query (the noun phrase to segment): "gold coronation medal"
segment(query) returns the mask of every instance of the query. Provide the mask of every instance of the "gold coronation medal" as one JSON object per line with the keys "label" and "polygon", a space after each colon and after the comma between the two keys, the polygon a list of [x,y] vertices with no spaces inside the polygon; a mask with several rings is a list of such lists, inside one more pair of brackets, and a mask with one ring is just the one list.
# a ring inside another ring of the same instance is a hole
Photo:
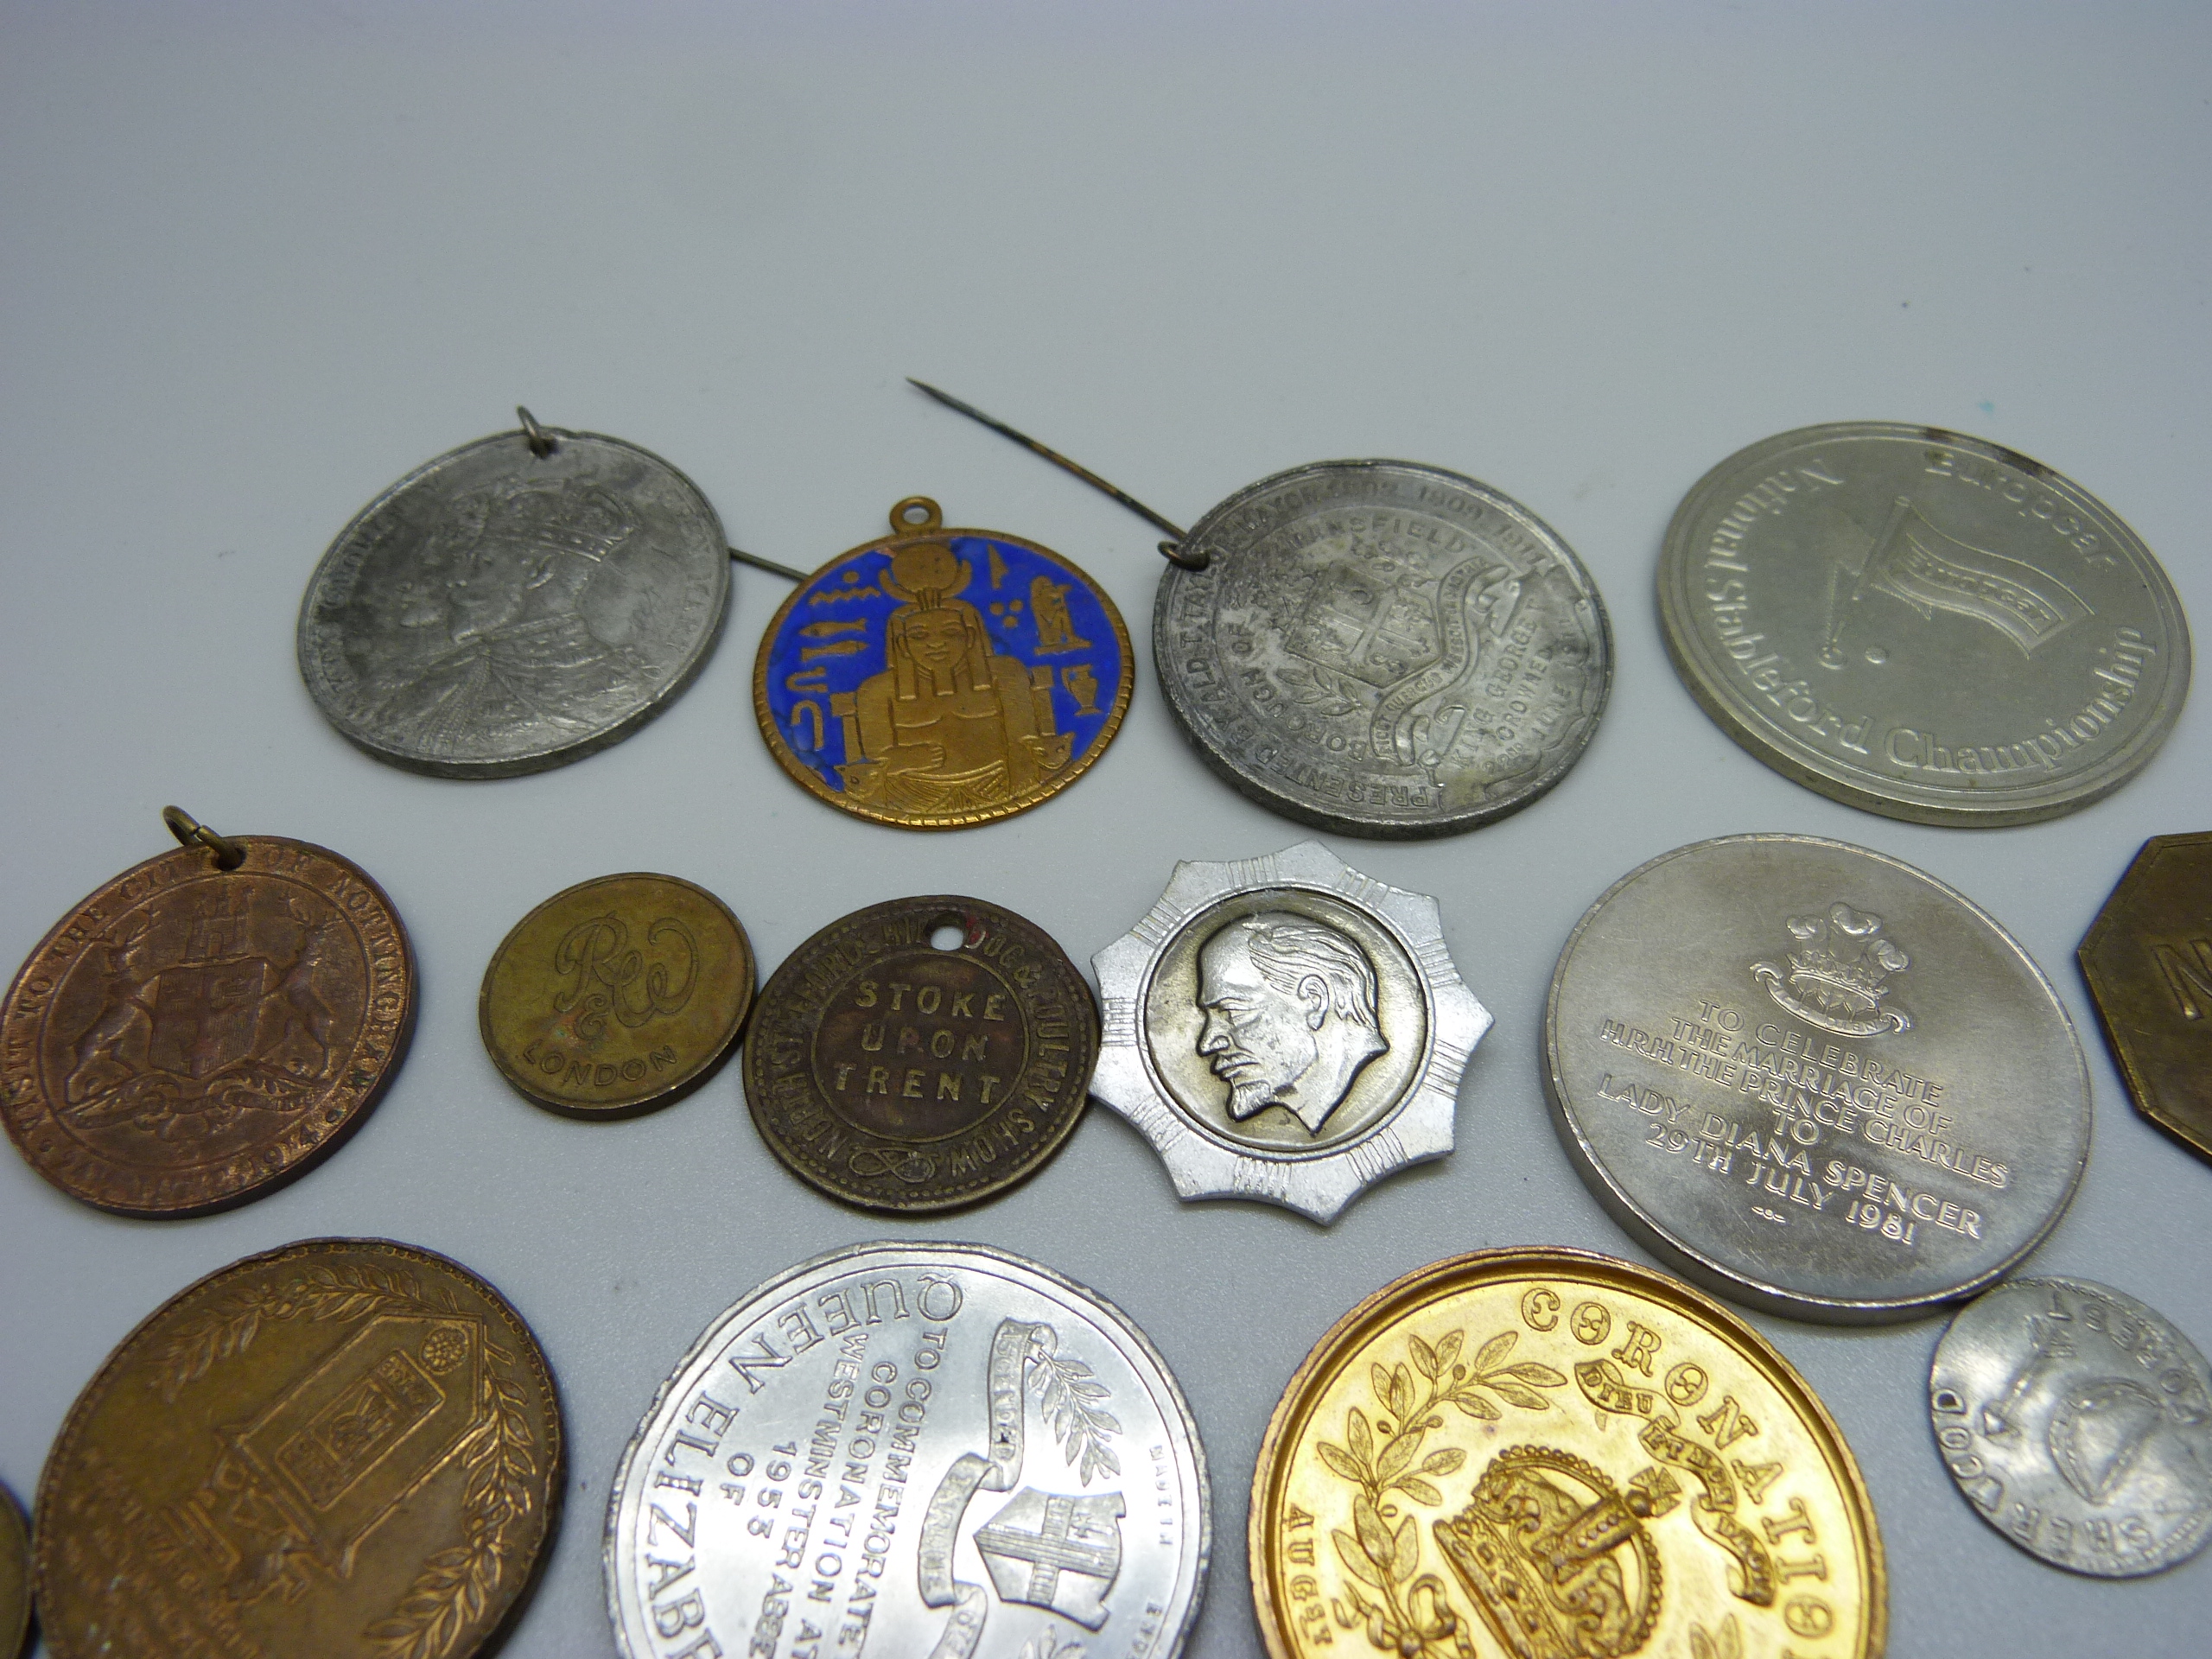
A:
{"label": "gold coronation medal", "polygon": [[1270,1659],[1378,1650],[1417,1659],[1621,1659],[1643,1654],[1697,1659],[1875,1659],[1885,1641],[1887,1583],[1872,1498],[1839,1429],[1802,1377],[1753,1330],[1700,1292],[1646,1268],[1582,1251],[1510,1249],[1463,1255],[1415,1271],[1365,1299],[1322,1338],[1293,1377],[1270,1421],[1255,1476],[1248,1537],[1256,1613]]}

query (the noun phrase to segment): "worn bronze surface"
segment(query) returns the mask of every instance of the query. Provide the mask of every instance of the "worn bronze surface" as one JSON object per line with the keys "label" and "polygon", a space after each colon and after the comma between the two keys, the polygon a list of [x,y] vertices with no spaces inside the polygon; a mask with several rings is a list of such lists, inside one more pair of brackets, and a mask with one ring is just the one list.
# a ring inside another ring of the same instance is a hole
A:
{"label": "worn bronze surface", "polygon": [[566,1114],[593,1117],[625,1116],[671,1103],[709,1074],[734,1041],[753,998],[756,978],[753,957],[742,926],[717,897],[689,881],[661,874],[628,874],[601,877],[571,887],[539,905],[512,929],[487,965],[480,996],[480,1028],[486,1050],[506,1080],[537,1103]]}
{"label": "worn bronze surface", "polygon": [[[786,1166],[826,1193],[864,1208],[908,1212],[945,1209],[988,1198],[1026,1178],[1051,1156],[1074,1128],[1098,1053],[1099,1026],[1090,988],[1051,937],[1017,914],[969,897],[928,896],[891,901],[852,914],[817,933],[786,960],[764,988],[744,1059],[746,1096],[761,1136]],[[950,949],[931,942],[957,932]]]}
{"label": "worn bronze surface", "polygon": [[1740,1659],[1788,1652],[1800,1659],[1873,1659],[1885,1640],[1886,1573],[1872,1499],[1837,1425],[1789,1363],[1740,1319],[1688,1286],[1629,1263],[1574,1250],[1480,1251],[1418,1269],[1366,1299],[1322,1338],[1290,1382],[1268,1428],[1254,1481],[1248,1539],[1258,1621],[1271,1659],[1381,1650],[1402,1659],[1466,1659],[1502,1651],[1522,1659]]}
{"label": "worn bronze surface", "polygon": [[2144,844],[2079,946],[2076,956],[2113,1055],[2139,1111],[2205,1159],[2212,1160],[2212,832],[2156,836]]}
{"label": "worn bronze surface", "polygon": [[3,1485],[0,1485],[0,1659],[16,1659],[25,1649],[31,1612],[29,1535],[27,1522],[13,1494]]}
{"label": "worn bronze surface", "polygon": [[404,1052],[415,1011],[414,967],[406,933],[387,896],[363,870],[329,849],[281,837],[239,836],[224,843],[245,855],[230,869],[213,846],[194,844],[149,860],[108,882],[68,912],[29,955],[0,1006],[0,1113],[19,1151],[54,1186],[99,1208],[143,1217],[187,1217],[244,1202],[295,1178],[331,1153],[365,1118]]}
{"label": "worn bronze surface", "polygon": [[484,1651],[518,1608],[551,1539],[563,1488],[563,1429],[553,1381],[530,1328],[490,1285],[443,1256],[381,1240],[308,1240],[231,1264],[171,1299],[125,1338],[73,1406],[47,1464],[38,1492],[35,1577],[42,1630],[54,1659],[264,1654],[358,1659],[464,1659]]}

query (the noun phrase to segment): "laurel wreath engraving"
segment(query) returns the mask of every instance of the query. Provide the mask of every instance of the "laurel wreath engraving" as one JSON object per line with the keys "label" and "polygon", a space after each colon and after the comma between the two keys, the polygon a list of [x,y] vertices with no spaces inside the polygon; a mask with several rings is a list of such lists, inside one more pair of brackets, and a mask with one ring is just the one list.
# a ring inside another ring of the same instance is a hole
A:
{"label": "laurel wreath engraving", "polygon": [[[537,1471],[534,1440],[521,1392],[486,1366],[477,1402],[477,1423],[463,1443],[462,1542],[428,1557],[394,1614],[367,1627],[363,1634],[379,1645],[381,1659],[442,1659],[486,1610],[505,1573],[507,1531],[534,1509],[531,1487]],[[220,1361],[245,1353],[265,1322],[298,1320],[351,1323],[385,1312],[436,1317],[464,1317],[452,1291],[441,1286],[427,1293],[411,1274],[366,1266],[339,1268],[312,1267],[283,1285],[257,1284],[240,1288],[182,1325],[156,1352],[150,1382],[167,1404]],[[485,1352],[499,1365],[512,1364],[513,1356],[486,1338]]]}
{"label": "laurel wreath engraving", "polygon": [[1118,1459],[1105,1440],[1122,1430],[1118,1420],[1095,1402],[1107,1399],[1109,1390],[1094,1379],[1090,1366],[1080,1359],[1057,1354],[1039,1353],[1029,1380],[1040,1396],[1042,1408],[1066,1457],[1077,1464],[1080,1483],[1087,1488],[1096,1472],[1121,1473]]}
{"label": "laurel wreath engraving", "polygon": [[1323,715],[1336,715],[1351,713],[1361,705],[1338,674],[1321,665],[1285,663],[1275,667],[1275,677],[1291,699]]}
{"label": "laurel wreath engraving", "polygon": [[[1348,1413],[1345,1445],[1320,1441],[1316,1451],[1327,1468],[1359,1488],[1352,1504],[1353,1530],[1333,1529],[1331,1539],[1348,1573],[1345,1599],[1330,1603],[1338,1624],[1348,1630],[1363,1627],[1372,1646],[1413,1659],[1424,1654],[1471,1659],[1474,1651],[1463,1620],[1451,1607],[1446,1586],[1434,1573],[1420,1573],[1421,1548],[1416,1516],[1401,1513],[1389,1495],[1397,1491],[1420,1504],[1440,1504],[1443,1495],[1428,1477],[1452,1474],[1464,1465],[1466,1453],[1456,1447],[1440,1447],[1414,1463],[1424,1437],[1444,1426],[1445,1404],[1478,1421],[1497,1421],[1504,1414],[1489,1395],[1523,1410],[1543,1411],[1552,1404],[1538,1389],[1566,1387],[1566,1376],[1534,1360],[1506,1363],[1519,1333],[1509,1328],[1485,1340],[1471,1362],[1460,1362],[1465,1332],[1452,1331],[1433,1347],[1417,1336],[1409,1340],[1410,1365],[1372,1363],[1370,1381],[1381,1414],[1372,1425],[1357,1406]],[[1417,1398],[1415,1372],[1427,1384]],[[1377,1593],[1373,1599],[1361,1592],[1362,1583]]]}

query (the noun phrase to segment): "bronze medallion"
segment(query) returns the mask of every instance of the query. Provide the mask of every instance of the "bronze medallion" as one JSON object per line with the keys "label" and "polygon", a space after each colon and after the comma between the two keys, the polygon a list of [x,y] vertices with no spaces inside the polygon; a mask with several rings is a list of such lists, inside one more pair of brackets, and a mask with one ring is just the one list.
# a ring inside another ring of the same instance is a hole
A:
{"label": "bronze medallion", "polygon": [[930,896],[894,900],[857,912],[821,931],[791,954],[765,987],[745,1058],[745,1093],[760,1135],[786,1166],[829,1195],[866,1209],[906,1212],[940,1211],[989,1198],[1029,1176],[1057,1150],[1077,1122],[1099,1050],[1099,1023],[1090,988],[1051,937],[1019,915],[970,897]]}
{"label": "bronze medallion", "polygon": [[1366,1299],[1321,1339],[1289,1382],[1262,1440],[1249,1516],[1249,1562],[1258,1619],[1270,1659],[1383,1650],[1401,1659],[1467,1659],[1500,1650],[1518,1659],[1740,1659],[1788,1653],[1800,1659],[1877,1659],[1886,1637],[1886,1568],[1871,1497],[1837,1425],[1789,1363],[1738,1318],[1687,1285],[1624,1262],[1577,1250],[1501,1249],[1459,1256],[1414,1271]]}
{"label": "bronze medallion", "polygon": [[505,1079],[533,1101],[560,1113],[586,1117],[622,1117],[672,1103],[709,1076],[734,1042],[753,997],[756,978],[753,957],[742,926],[719,898],[690,882],[662,874],[628,874],[601,877],[573,886],[538,905],[510,931],[487,965],[480,997],[480,1028],[486,1050]]}
{"label": "bronze medallion", "polygon": [[137,865],[86,898],[32,950],[0,1005],[0,1109],[10,1137],[32,1166],[62,1192],[106,1211],[152,1219],[200,1214],[243,1203],[304,1173],[360,1125],[405,1052],[415,1008],[413,959],[404,928],[385,893],[359,866],[321,847],[276,836],[219,837],[172,809],[171,827],[188,845]]}
{"label": "bronze medallion", "polygon": [[12,1492],[0,1484],[0,1659],[16,1659],[27,1645],[31,1611],[30,1575],[30,1538],[26,1519]]}
{"label": "bronze medallion", "polygon": [[2077,959],[2116,1064],[2139,1113],[2202,1157],[2212,1160],[2212,832],[2156,836],[2144,844],[2077,949]]}
{"label": "bronze medallion", "polygon": [[329,1239],[297,1243],[220,1268],[170,1300],[127,1337],[76,1401],[50,1453],[38,1491],[35,1579],[42,1630],[54,1659],[311,1654],[328,1659],[463,1659],[486,1650],[518,1608],[552,1538],[563,1487],[563,1427],[553,1382],[533,1333],[494,1288],[462,1267],[431,1252],[385,1241]]}

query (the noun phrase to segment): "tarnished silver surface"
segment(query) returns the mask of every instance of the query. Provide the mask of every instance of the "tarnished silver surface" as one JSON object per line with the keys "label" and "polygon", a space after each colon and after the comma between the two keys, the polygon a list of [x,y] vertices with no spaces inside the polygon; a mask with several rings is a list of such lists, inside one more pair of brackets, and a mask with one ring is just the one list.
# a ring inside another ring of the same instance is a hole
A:
{"label": "tarnished silver surface", "polygon": [[301,670],[320,709],[343,736],[377,758],[424,772],[472,779],[516,775],[566,763],[614,742],[661,711],[694,677],[716,640],[728,601],[729,554],[716,514],[691,481],[657,456],[615,438],[540,428],[489,437],[438,456],[389,488],[346,526],[317,567],[302,604],[296,639]]}
{"label": "tarnished silver surface", "polygon": [[2003,1284],[1958,1313],[1936,1347],[1930,1374],[1930,1418],[1940,1452],[1961,1491],[1983,1518],[2018,1546],[2048,1563],[2084,1574],[2113,1579],[2153,1573],[2192,1557],[2212,1538],[2212,1375],[2196,1346],[2154,1309],[2094,1281],[2023,1277]]}
{"label": "tarnished silver surface", "polygon": [[1546,1083],[1561,1140],[1587,1184],[1620,1224],[1671,1265],[1722,1294],[1781,1313],[1843,1323],[1908,1318],[1992,1283],[2037,1245],[2069,1203],[2088,1156],[2090,1102],[2085,1058],[2054,988],[2018,942],[1962,895],[1902,861],[1842,842],[1800,836],[1748,835],[1693,843],[1642,865],[1610,888],[1578,923],[1554,969],[1546,1018]]}
{"label": "tarnished silver surface", "polygon": [[1938,429],[1879,423],[1840,423],[1786,432],[1738,452],[1709,472],[1682,500],[1667,532],[1657,578],[1663,634],[1678,671],[1697,701],[1738,742],[1785,776],[1846,804],[1896,817],[1944,824],[2005,825],[2059,816],[2109,794],[2149,762],[2177,718],[2190,681],[2191,645],[2177,593],[2149,549],[2104,503],[2041,463],[1981,440]]}
{"label": "tarnished silver surface", "polygon": [[1402,1167],[1449,1153],[1460,1077],[1492,1018],[1461,980],[1444,941],[1436,899],[1389,886],[1353,870],[1319,843],[1306,841],[1270,855],[1225,863],[1179,861],[1162,898],[1133,930],[1092,957],[1103,1008],[1103,1039],[1091,1095],[1127,1118],[1154,1145],[1182,1198],[1232,1197],[1274,1202],[1326,1224],[1365,1187]]}
{"label": "tarnished silver surface", "polygon": [[1174,1659],[1205,1591],[1210,1532],[1208,1480],[1194,1421],[1166,1363],[1128,1318],[1095,1294],[1022,1257],[976,1245],[883,1243],[851,1248],[803,1263],[753,1292],[715,1322],[664,1386],[626,1452],[611,1493],[604,1554],[609,1606],[619,1643],[630,1659],[747,1654],[795,1659],[1073,1659],[1084,1651],[1122,1659]]}
{"label": "tarnished silver surface", "polygon": [[1592,580],[1565,542],[1526,508],[1478,482],[1441,469],[1392,461],[1312,463],[1254,483],[1214,507],[1191,531],[1181,553],[1206,559],[1202,570],[1170,565],[1156,594],[1154,664],[1172,709],[1202,758],[1241,792],[1281,815],[1337,833],[1374,838],[1416,838],[1468,831],[1521,809],[1558,783],[1590,741],[1612,677],[1610,627]]}

